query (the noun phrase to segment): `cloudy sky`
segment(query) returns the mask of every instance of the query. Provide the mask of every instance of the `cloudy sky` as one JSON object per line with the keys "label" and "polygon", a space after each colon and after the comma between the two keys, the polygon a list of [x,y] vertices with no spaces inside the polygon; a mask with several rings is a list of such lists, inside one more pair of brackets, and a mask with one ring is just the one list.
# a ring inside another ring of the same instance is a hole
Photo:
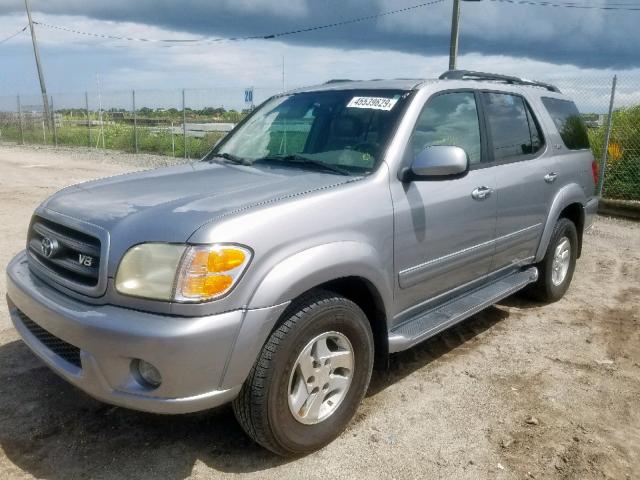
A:
{"label": "cloudy sky", "polygon": [[[447,69],[451,0],[444,1],[368,21],[265,40],[206,42],[193,45],[170,46],[165,42],[143,42],[89,37],[36,24],[37,33],[49,92],[79,92],[96,89],[97,74],[103,90],[203,88],[239,96],[238,90],[253,85],[259,98],[282,89],[282,64],[284,56],[286,88],[317,83],[333,78],[432,77]],[[484,0],[462,3],[461,33],[459,67],[506,73],[548,80],[607,77],[615,70],[640,75],[640,0],[556,0],[556,6],[523,4],[515,1]],[[426,0],[39,0],[31,0],[34,20],[43,24],[97,34],[152,39],[186,39],[260,36],[338,22],[418,5]],[[36,94],[39,89],[28,31],[0,45],[0,95]],[[23,0],[0,0],[0,41],[27,24]],[[625,8],[621,10],[562,7],[569,3],[582,7]]]}

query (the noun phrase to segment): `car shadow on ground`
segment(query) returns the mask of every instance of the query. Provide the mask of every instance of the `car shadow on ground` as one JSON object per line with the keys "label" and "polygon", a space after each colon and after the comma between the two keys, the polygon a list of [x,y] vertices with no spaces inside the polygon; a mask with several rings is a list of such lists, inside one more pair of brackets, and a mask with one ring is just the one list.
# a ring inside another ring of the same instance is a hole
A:
{"label": "car shadow on ground", "polygon": [[474,342],[484,333],[509,316],[508,311],[495,307],[489,307],[459,324],[454,326],[418,345],[408,350],[390,356],[388,369],[375,369],[367,396],[373,396],[390,387],[415,371],[439,359],[445,355],[451,353],[455,355],[461,354],[468,348],[473,348]]}
{"label": "car shadow on ground", "polygon": [[201,413],[175,416],[150,414],[109,406],[89,397],[54,374],[19,340],[0,346],[0,447],[12,463],[36,477],[60,480],[75,478],[149,478],[182,479],[190,475],[197,461],[222,472],[245,473],[273,468],[287,461],[259,447],[246,436],[236,421],[231,408],[227,406]]}
{"label": "car shadow on ground", "polygon": [[538,308],[544,305],[544,303],[533,299],[528,296],[524,294],[515,294],[500,301],[498,305],[517,308],[521,309],[525,309]]}
{"label": "car shadow on ground", "polygon": [[[267,470],[291,461],[274,455],[255,444],[242,431],[229,406],[196,414],[169,416],[142,413],[106,405],[91,398],[56,376],[19,340],[0,346],[0,447],[11,462],[36,477],[59,480],[74,478],[149,478],[182,479],[190,475],[197,462],[222,472],[243,473]],[[388,371],[375,371],[368,396],[375,395],[415,371],[451,352],[472,348],[479,335],[488,330],[508,316],[506,310],[492,307],[409,351],[392,356]]]}

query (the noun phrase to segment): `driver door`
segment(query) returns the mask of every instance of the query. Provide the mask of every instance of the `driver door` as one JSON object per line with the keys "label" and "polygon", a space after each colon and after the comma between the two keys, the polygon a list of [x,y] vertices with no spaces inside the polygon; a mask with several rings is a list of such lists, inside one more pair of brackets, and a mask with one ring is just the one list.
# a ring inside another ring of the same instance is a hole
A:
{"label": "driver door", "polygon": [[394,181],[392,188],[394,211],[394,266],[396,277],[396,323],[424,307],[435,297],[474,281],[489,273],[493,257],[496,222],[496,181],[494,168],[484,168],[482,163],[486,150],[478,99],[475,92],[466,90],[441,93],[431,97],[426,103],[417,121],[405,153],[409,164],[424,147],[435,145],[451,145],[463,148],[469,157],[470,170],[462,176],[412,180],[408,182]]}

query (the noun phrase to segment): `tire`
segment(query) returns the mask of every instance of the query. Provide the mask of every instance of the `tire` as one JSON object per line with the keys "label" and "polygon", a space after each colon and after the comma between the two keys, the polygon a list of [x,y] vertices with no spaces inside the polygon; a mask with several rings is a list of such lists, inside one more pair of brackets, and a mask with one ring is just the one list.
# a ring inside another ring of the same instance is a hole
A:
{"label": "tire", "polygon": [[[368,388],[374,362],[374,342],[369,322],[361,309],[353,302],[332,292],[315,290],[295,301],[284,313],[281,322],[268,339],[233,405],[235,416],[246,433],[259,444],[281,456],[301,455],[317,450],[329,443],[344,430],[354,415]],[[327,373],[332,367],[326,364],[318,366],[317,359],[325,358],[334,359],[334,366],[349,361],[346,352],[350,347],[352,369],[337,366],[331,375]],[[337,350],[321,350],[341,357],[318,356],[319,345],[326,345]],[[317,403],[310,398],[324,399],[317,414],[330,412],[326,418],[315,418]],[[292,405],[295,391],[295,400],[308,396],[302,408]],[[302,368],[308,373],[310,364],[319,378],[303,376]],[[305,383],[304,378],[313,378],[313,383]],[[334,389],[333,383],[339,383],[342,389]],[[350,371],[350,382],[345,388],[346,380]],[[309,394],[318,389],[323,393]],[[307,348],[312,341],[314,348]],[[302,418],[303,413],[308,413],[308,417]],[[311,363],[303,360],[316,359]],[[308,404],[314,408],[305,409]]]}
{"label": "tire", "polygon": [[[539,272],[538,280],[528,288],[527,293],[536,300],[547,303],[554,302],[562,298],[568,289],[572,279],[576,263],[578,246],[577,230],[573,222],[566,218],[560,218],[556,224],[550,239],[544,259],[537,265]],[[560,277],[554,277],[554,263],[556,251],[567,239],[569,244],[568,264],[563,276],[559,273]]]}

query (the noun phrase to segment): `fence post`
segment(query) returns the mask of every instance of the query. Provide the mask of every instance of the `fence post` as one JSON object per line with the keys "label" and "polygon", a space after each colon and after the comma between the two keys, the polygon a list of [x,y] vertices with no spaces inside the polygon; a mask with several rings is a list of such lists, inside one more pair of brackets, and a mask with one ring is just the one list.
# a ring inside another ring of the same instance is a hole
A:
{"label": "fence post", "polygon": [[172,155],[175,159],[175,136],[174,127],[174,123],[172,120],[171,125],[171,130],[172,148]]}
{"label": "fence post", "polygon": [[24,129],[23,124],[22,113],[20,95],[17,95],[17,104],[18,110],[19,126],[20,130],[21,144],[24,145]]}
{"label": "fence post", "polygon": [[91,124],[89,106],[88,93],[89,92],[85,91],[85,103],[87,122],[88,145],[88,147],[92,147],[91,130]]}
{"label": "fence post", "polygon": [[614,75],[612,82],[612,86],[610,100],[608,115],[607,126],[604,145],[601,163],[600,174],[597,191],[598,196],[602,196],[603,187],[605,178],[608,150],[612,126],[614,101],[617,81],[617,75]]}
{"label": "fence post", "polygon": [[134,129],[134,148],[136,155],[138,152],[138,144],[137,123],[137,114],[136,105],[135,90],[132,90],[132,105],[133,109]]}
{"label": "fence post", "polygon": [[56,128],[55,114],[53,98],[51,95],[50,100],[50,108],[52,125],[53,129],[54,143],[55,147],[58,147],[57,126]]}
{"label": "fence post", "polygon": [[188,158],[187,149],[187,143],[186,122],[186,108],[185,95],[185,91],[183,88],[182,93],[182,99],[183,121],[183,132],[184,154],[184,158],[186,159]]}

